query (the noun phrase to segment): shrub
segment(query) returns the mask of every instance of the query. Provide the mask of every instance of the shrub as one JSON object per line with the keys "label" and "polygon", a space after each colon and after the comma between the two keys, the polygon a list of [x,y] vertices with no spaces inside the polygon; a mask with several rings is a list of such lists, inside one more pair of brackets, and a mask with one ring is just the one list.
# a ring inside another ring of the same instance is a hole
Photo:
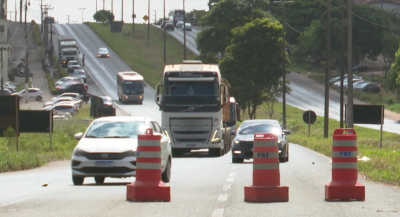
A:
{"label": "shrub", "polygon": [[38,46],[42,46],[41,35],[41,34],[40,30],[38,26],[34,20],[32,20],[31,23],[31,28],[33,29],[33,33],[36,43]]}
{"label": "shrub", "polygon": [[51,79],[51,74],[47,73],[49,74],[46,74],[46,78],[47,80],[48,86],[52,95],[57,95],[57,90],[55,86],[55,83],[53,79]]}

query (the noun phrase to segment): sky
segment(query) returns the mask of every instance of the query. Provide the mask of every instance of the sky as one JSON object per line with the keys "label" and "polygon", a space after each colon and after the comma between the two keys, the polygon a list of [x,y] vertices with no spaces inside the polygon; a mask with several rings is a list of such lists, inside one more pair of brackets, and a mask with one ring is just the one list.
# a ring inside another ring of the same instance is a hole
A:
{"label": "sky", "polygon": [[[24,0],[22,1],[24,6],[26,1],[30,2],[30,6],[28,6],[27,23],[34,19],[36,23],[40,23],[41,15],[40,5],[42,1],[44,5],[51,5],[52,10],[49,10],[49,16],[54,17],[56,22],[61,23],[68,23],[68,14],[69,16],[70,23],[82,23],[82,17],[84,22],[94,22],[93,15],[96,11],[96,1],[97,1],[97,10],[103,10],[103,0]],[[124,6],[123,19],[125,23],[132,23],[132,17],[133,1],[135,4],[135,12],[136,16],[135,23],[144,23],[143,16],[148,14],[148,0],[104,0],[105,10],[111,10],[111,2],[113,1],[113,11],[115,16],[115,20],[121,20],[122,12],[122,1]],[[188,12],[194,10],[204,10],[208,11],[208,0],[165,0],[166,4],[165,8],[166,18],[169,11],[173,9],[183,9],[183,1],[185,1],[185,10]],[[150,0],[150,12],[151,22],[154,22],[155,16],[156,15],[157,20],[163,17],[163,4],[164,0]],[[15,5],[17,2],[17,21],[20,21],[20,0],[8,0],[7,9],[8,12],[7,17],[8,20],[15,21],[15,11]],[[25,19],[25,12],[23,8],[23,22]]]}

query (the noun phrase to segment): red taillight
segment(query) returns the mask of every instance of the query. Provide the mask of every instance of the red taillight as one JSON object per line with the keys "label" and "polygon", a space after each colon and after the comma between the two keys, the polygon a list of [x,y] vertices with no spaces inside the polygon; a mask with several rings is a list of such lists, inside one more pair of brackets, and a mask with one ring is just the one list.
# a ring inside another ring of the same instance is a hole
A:
{"label": "red taillight", "polygon": [[100,57],[100,54],[96,55],[99,57]]}
{"label": "red taillight", "polygon": [[109,57],[109,54],[107,54],[107,57]]}

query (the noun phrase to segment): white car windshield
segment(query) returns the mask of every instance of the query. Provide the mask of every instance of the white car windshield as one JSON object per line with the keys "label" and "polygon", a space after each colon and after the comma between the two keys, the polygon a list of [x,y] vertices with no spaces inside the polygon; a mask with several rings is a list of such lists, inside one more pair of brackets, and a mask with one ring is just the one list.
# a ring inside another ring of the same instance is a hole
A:
{"label": "white car windshield", "polygon": [[85,138],[137,138],[137,135],[141,134],[145,134],[146,128],[146,126],[144,122],[107,122],[103,121],[99,122],[94,122],[87,131]]}
{"label": "white car windshield", "polygon": [[108,52],[107,49],[103,48],[101,48],[100,47],[99,52]]}

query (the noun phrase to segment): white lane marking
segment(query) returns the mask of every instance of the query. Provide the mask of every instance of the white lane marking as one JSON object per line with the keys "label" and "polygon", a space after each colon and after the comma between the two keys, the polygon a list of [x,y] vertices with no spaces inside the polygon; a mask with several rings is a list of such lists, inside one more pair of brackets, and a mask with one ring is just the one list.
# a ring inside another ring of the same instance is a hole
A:
{"label": "white lane marking", "polygon": [[234,178],[227,178],[227,180],[225,181],[229,182],[233,182]]}
{"label": "white lane marking", "polygon": [[227,191],[227,190],[231,189],[231,184],[225,184],[223,187],[223,191]]}
{"label": "white lane marking", "polygon": [[231,172],[229,176],[232,177],[236,175],[236,172]]}
{"label": "white lane marking", "polygon": [[223,215],[224,209],[222,208],[217,208],[219,209],[214,209],[213,214],[212,212],[212,217],[222,217]]}
{"label": "white lane marking", "polygon": [[227,201],[228,198],[228,194],[221,194],[218,199],[218,201]]}
{"label": "white lane marking", "polygon": [[36,197],[37,196],[32,196],[30,197],[29,197],[18,200],[8,203],[0,205],[0,208],[3,207],[11,205],[17,203],[27,200],[31,199]]}
{"label": "white lane marking", "polygon": [[232,170],[236,170],[238,168],[236,166],[232,166]]}

